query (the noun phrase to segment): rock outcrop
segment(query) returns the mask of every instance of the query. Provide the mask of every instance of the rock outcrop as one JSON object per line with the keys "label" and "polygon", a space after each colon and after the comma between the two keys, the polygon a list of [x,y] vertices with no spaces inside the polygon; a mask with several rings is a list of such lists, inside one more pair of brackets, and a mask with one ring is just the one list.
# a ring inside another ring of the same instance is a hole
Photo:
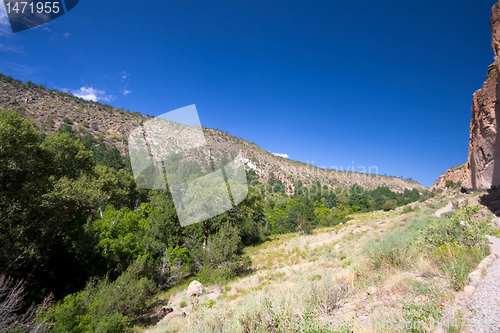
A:
{"label": "rock outcrop", "polygon": [[[438,180],[434,182],[433,186],[429,189],[432,190],[446,187],[446,181],[449,180],[453,181],[455,183],[459,182],[462,184],[470,184],[470,178],[468,168],[468,163],[464,163],[464,164],[450,168],[445,173],[440,176]],[[467,186],[470,187],[470,185]]]}
{"label": "rock outcrop", "polygon": [[473,98],[471,126],[470,127],[470,141],[469,145],[468,174],[462,185],[467,188],[480,189],[486,189],[491,187],[500,185],[500,144],[498,128],[498,123],[500,120],[500,87],[499,83],[500,49],[500,3],[493,5],[490,21],[492,32],[492,47],[494,51],[494,63],[488,67],[487,79],[482,88],[474,93]]}

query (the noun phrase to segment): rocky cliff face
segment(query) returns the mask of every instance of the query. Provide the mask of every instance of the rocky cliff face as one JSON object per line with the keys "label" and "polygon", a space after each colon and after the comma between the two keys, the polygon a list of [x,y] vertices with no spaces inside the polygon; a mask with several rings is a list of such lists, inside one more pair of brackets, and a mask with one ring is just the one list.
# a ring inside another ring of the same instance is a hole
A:
{"label": "rocky cliff face", "polygon": [[498,122],[500,121],[500,89],[499,80],[500,50],[500,2],[493,6],[490,21],[492,32],[492,47],[494,51],[494,63],[488,67],[487,79],[482,88],[473,94],[472,117],[470,131],[469,158],[468,161],[468,172],[463,182],[464,187],[476,189],[484,189],[500,185],[500,143]]}
{"label": "rocky cliff face", "polygon": [[[446,181],[449,180],[453,181],[455,183],[459,182],[462,184],[467,181],[468,177],[468,169],[467,171],[468,162],[458,166],[455,166],[447,170],[444,174],[440,176],[438,180],[434,182],[433,186],[429,189],[432,190],[437,189],[441,189],[446,187]],[[469,182],[470,184],[470,179]]]}

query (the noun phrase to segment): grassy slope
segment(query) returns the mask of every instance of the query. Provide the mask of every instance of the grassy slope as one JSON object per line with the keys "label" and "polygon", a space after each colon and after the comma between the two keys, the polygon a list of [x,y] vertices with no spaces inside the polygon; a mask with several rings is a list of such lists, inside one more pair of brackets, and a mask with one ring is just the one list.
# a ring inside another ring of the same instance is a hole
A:
{"label": "grassy slope", "polygon": [[[188,305],[185,309],[189,316],[162,320],[147,332],[195,332],[205,328],[204,332],[228,332],[265,331],[271,317],[278,326],[290,321],[290,313],[293,318],[305,317],[311,304],[316,310],[312,315],[317,322],[326,317],[341,321],[370,316],[371,320],[417,320],[422,317],[443,315],[445,308],[453,302],[456,289],[453,284],[451,277],[438,269],[437,263],[420,253],[411,253],[411,247],[398,255],[413,258],[398,267],[382,266],[377,267],[367,258],[366,245],[370,240],[380,239],[396,230],[409,233],[421,221],[451,200],[462,196],[455,193],[452,197],[443,195],[425,202],[416,204],[414,212],[403,214],[401,207],[394,211],[356,214],[354,219],[344,225],[316,230],[313,235],[306,236],[296,233],[277,236],[259,246],[246,248],[245,252],[252,258],[254,273],[221,285],[208,286],[206,291],[222,290],[225,285],[232,287],[211,307],[199,306],[209,300],[205,297],[185,298],[185,286],[180,286],[162,295],[174,309],[178,309],[180,301],[187,301]],[[479,194],[467,197],[468,205],[477,204]],[[485,219],[491,214],[483,206],[478,218]],[[361,328],[355,332],[366,332],[374,330]]]}

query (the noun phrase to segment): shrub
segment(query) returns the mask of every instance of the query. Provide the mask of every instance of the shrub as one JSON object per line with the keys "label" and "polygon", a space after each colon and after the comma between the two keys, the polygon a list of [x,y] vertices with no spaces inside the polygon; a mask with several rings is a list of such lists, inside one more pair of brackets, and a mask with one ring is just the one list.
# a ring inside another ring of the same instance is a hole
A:
{"label": "shrub", "polygon": [[397,209],[397,200],[395,199],[390,199],[392,200],[388,200],[382,207],[383,210],[387,211],[394,210],[396,207]]}
{"label": "shrub", "polygon": [[91,279],[84,290],[78,293],[66,296],[62,302],[58,302],[48,313],[47,317],[54,326],[51,332],[110,332],[117,333],[127,331],[131,321],[138,318],[146,307],[146,303],[150,296],[155,290],[153,281],[141,276],[145,263],[145,259],[138,259],[114,282],[109,282],[108,277],[101,280]]}
{"label": "shrub", "polygon": [[183,308],[187,306],[187,302],[185,301],[181,301],[179,304],[180,307]]}
{"label": "shrub", "polygon": [[403,213],[409,213],[414,211],[413,207],[410,205],[406,205],[403,209]]}
{"label": "shrub", "polygon": [[220,228],[219,232],[209,237],[205,250],[200,249],[192,251],[193,259],[200,270],[197,275],[200,282],[219,282],[235,276],[241,273],[251,265],[251,261],[249,257],[240,255],[242,245],[238,227],[227,224]]}
{"label": "shrub", "polygon": [[372,261],[376,268],[382,267],[384,266],[398,268],[404,268],[408,267],[417,254],[417,248],[412,245],[414,242],[412,238],[412,233],[407,231],[395,231],[388,234],[377,242],[376,241],[372,241],[367,244],[365,248],[365,253]]}
{"label": "shrub", "polygon": [[487,245],[488,241],[485,235],[489,232],[488,221],[478,222],[474,222],[471,217],[479,211],[479,206],[466,207],[449,219],[431,219],[425,229],[421,231],[420,236],[421,241],[434,247],[439,247],[443,245],[450,245],[454,244],[471,248],[481,248]]}
{"label": "shrub", "polygon": [[124,273],[118,277],[116,281],[110,284],[99,293],[100,303],[98,307],[100,314],[113,313],[120,313],[126,316],[133,318],[139,315],[146,308],[146,304],[150,295],[155,291],[154,283],[146,277],[140,277],[145,265],[145,260],[140,258],[130,265]]}
{"label": "shrub", "polygon": [[473,206],[471,207],[466,207],[455,213],[451,218],[439,219],[431,219],[423,230],[420,231],[419,237],[421,242],[431,250],[431,255],[441,270],[447,274],[451,279],[452,287],[457,291],[463,288],[468,282],[468,275],[485,256],[489,254],[490,251],[488,239],[484,236],[489,232],[488,221],[475,222],[472,217],[479,212],[479,206]]}
{"label": "shrub", "polygon": [[453,288],[457,291],[459,291],[467,285],[468,281],[468,275],[485,256],[489,253],[489,249],[486,246],[479,249],[453,245],[449,246],[447,245],[443,245],[433,251],[434,260],[437,262],[441,270],[448,274],[451,280]]}
{"label": "shrub", "polygon": [[225,291],[230,291],[232,289],[231,286],[225,286],[224,290],[225,288]]}
{"label": "shrub", "polygon": [[214,307],[212,306],[215,305],[216,301],[215,301],[212,299],[202,304],[202,306],[209,308],[210,308]]}
{"label": "shrub", "polygon": [[23,309],[23,314],[21,311],[24,301],[26,283],[21,280],[16,281],[12,278],[0,275],[0,332],[45,332],[47,328],[45,320],[40,320],[39,318],[50,304],[53,295],[48,296],[37,309],[34,304],[27,308]]}

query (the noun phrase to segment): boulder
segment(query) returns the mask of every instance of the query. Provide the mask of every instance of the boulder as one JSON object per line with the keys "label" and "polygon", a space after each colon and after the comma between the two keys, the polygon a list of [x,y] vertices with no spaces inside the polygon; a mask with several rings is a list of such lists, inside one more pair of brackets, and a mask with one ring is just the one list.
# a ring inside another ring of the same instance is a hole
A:
{"label": "boulder", "polygon": [[202,294],[204,290],[204,286],[199,282],[195,280],[193,281],[192,281],[188,287],[187,293],[186,296],[189,297],[194,296],[198,296]]}
{"label": "boulder", "polygon": [[173,312],[174,310],[170,307],[164,306],[160,309],[159,314],[160,319]]}

